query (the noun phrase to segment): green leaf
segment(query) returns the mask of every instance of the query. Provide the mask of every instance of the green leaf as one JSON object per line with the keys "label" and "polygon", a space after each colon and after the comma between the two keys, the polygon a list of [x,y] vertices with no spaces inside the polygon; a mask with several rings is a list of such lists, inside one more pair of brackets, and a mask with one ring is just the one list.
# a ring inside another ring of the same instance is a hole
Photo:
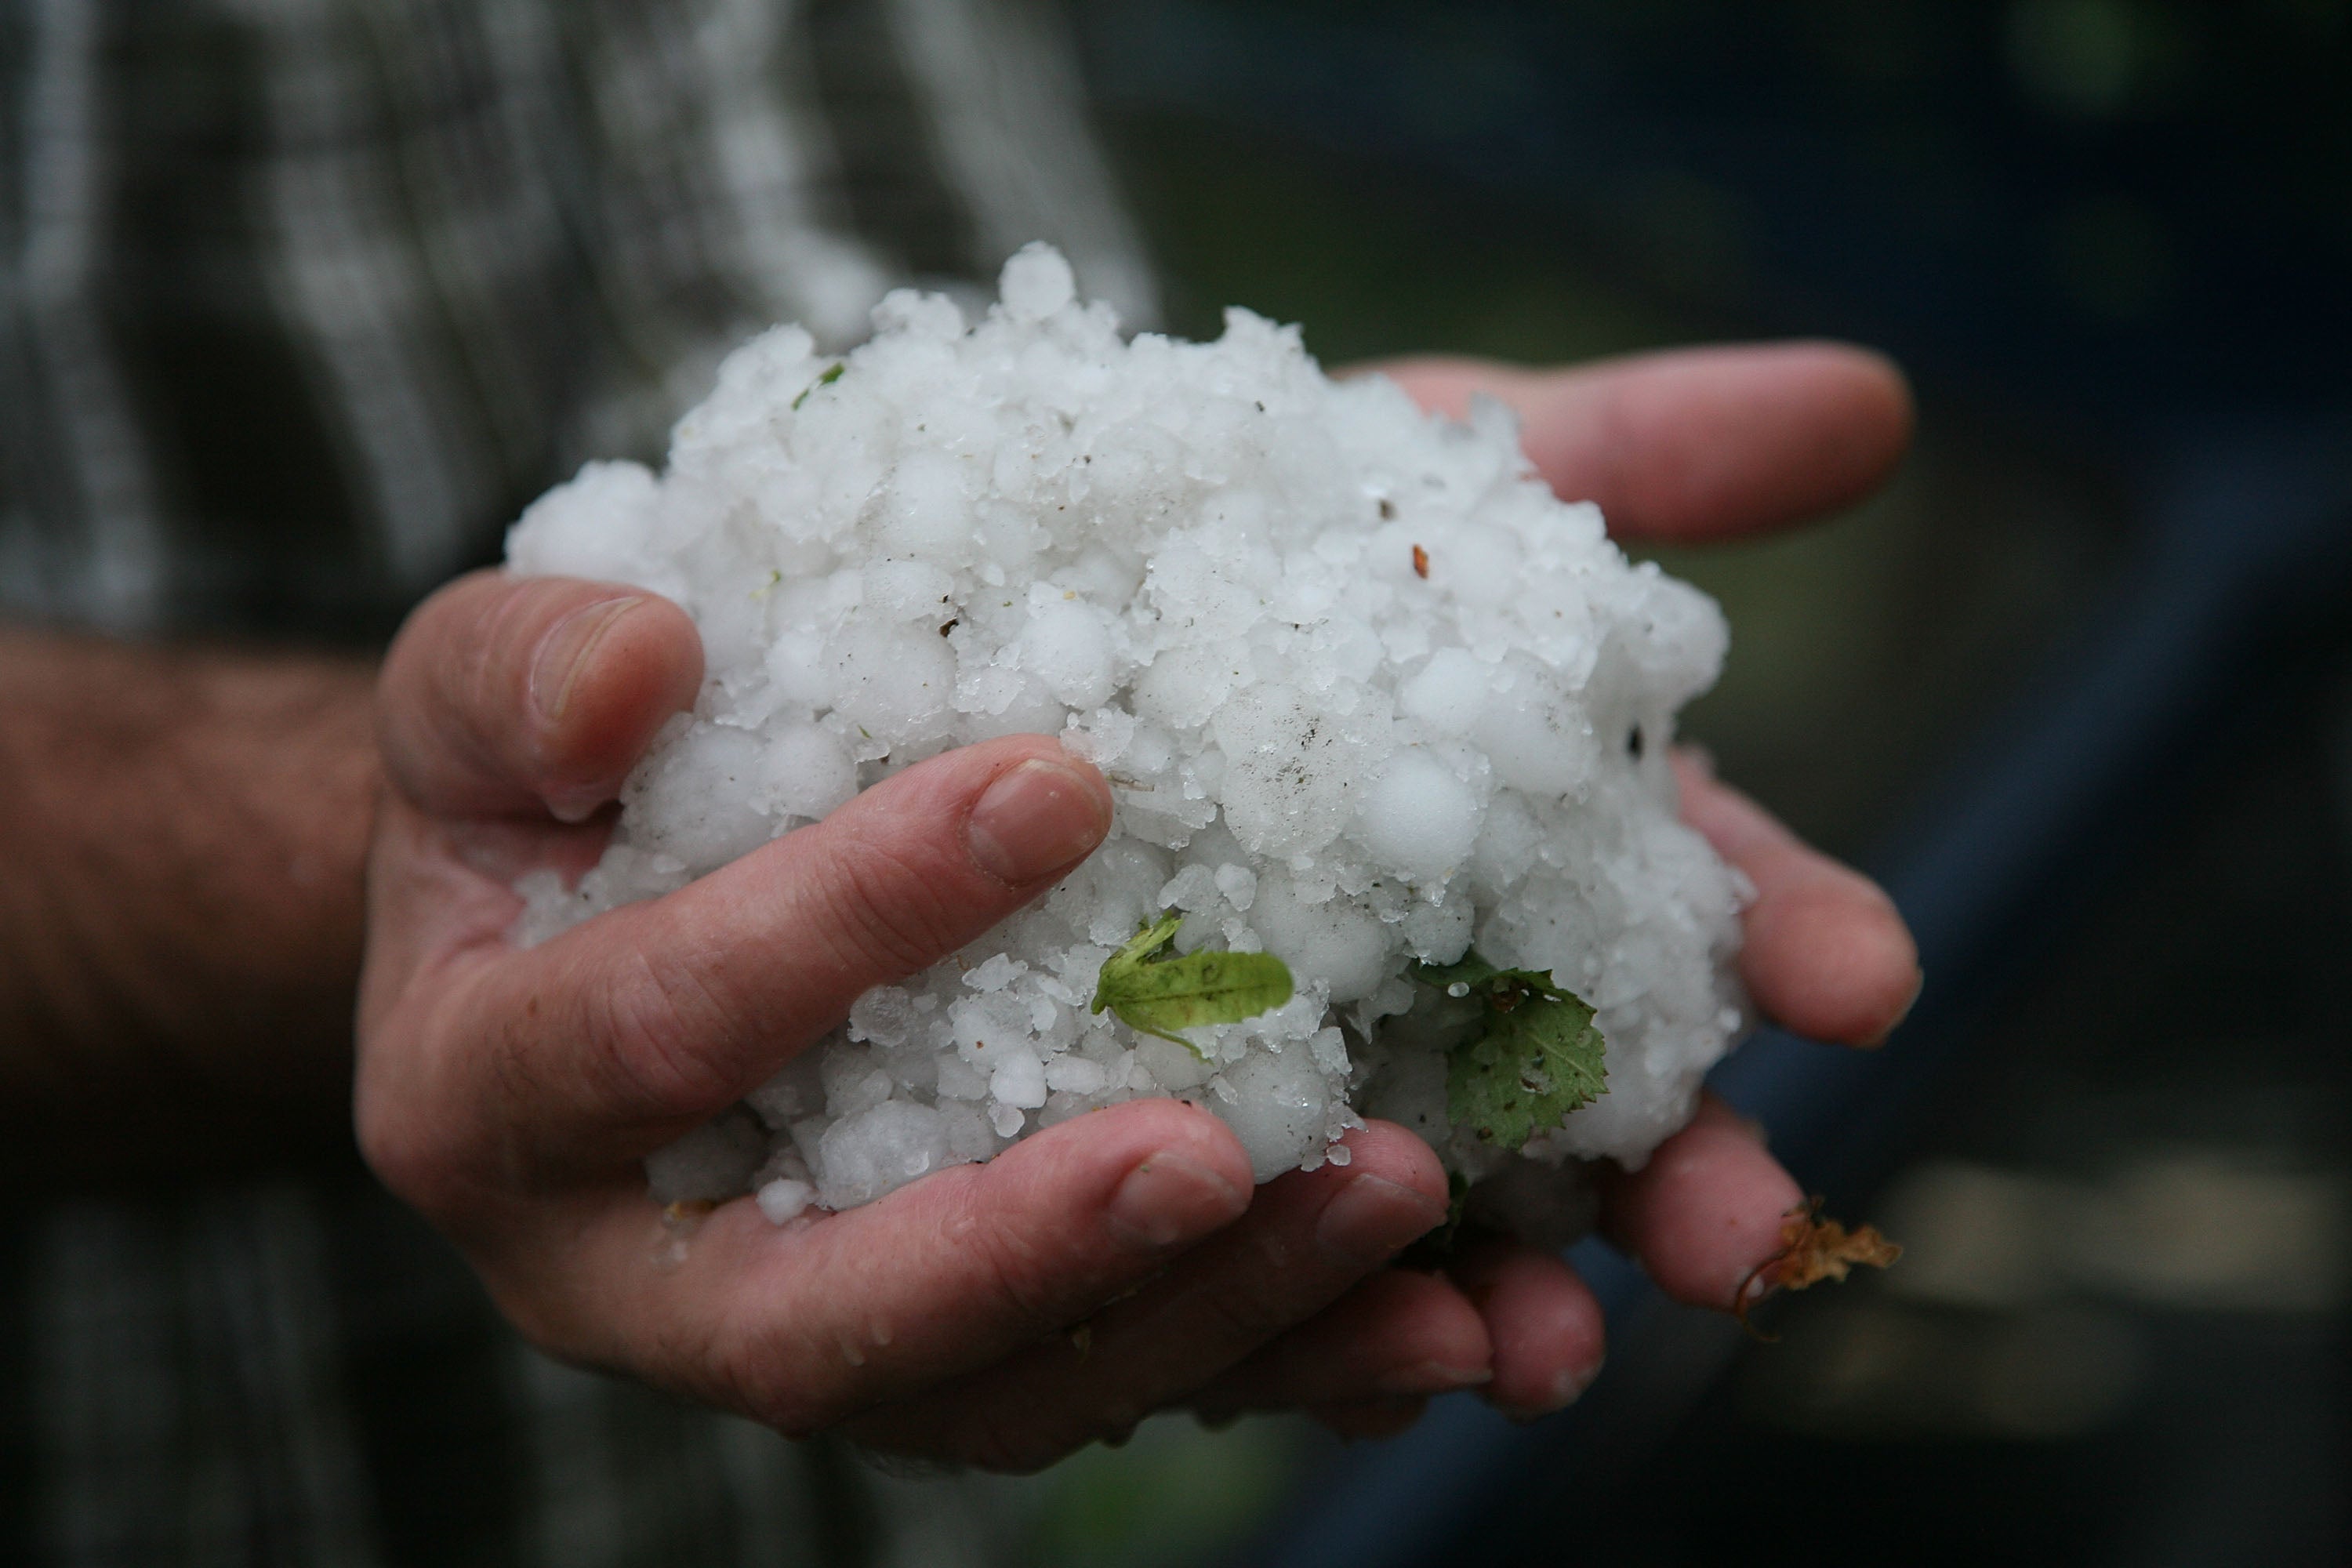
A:
{"label": "green leaf", "polygon": [[793,401],[790,406],[793,411],[798,411],[817,387],[830,384],[839,380],[845,369],[845,362],[836,362],[823,372],[809,387],[803,389]]}
{"label": "green leaf", "polygon": [[1484,1026],[1478,1034],[1452,1048],[1448,1056],[1448,1114],[1454,1124],[1469,1126],[1482,1141],[1517,1152],[1537,1132],[1557,1128],[1567,1115],[1605,1093],[1604,1040],[1593,1023],[1593,1008],[1540,972],[1497,968],[1471,952],[1454,965],[1416,965],[1416,978],[1456,996],[1480,995]]}
{"label": "green leaf", "polygon": [[1090,1011],[1097,1015],[1108,1009],[1132,1028],[1184,1046],[1206,1060],[1199,1047],[1174,1031],[1185,1028],[1237,1022],[1283,1006],[1293,995],[1293,979],[1282,960],[1269,953],[1201,951],[1179,958],[1165,952],[1183,922],[1182,914],[1169,910],[1149,924],[1102,965]]}

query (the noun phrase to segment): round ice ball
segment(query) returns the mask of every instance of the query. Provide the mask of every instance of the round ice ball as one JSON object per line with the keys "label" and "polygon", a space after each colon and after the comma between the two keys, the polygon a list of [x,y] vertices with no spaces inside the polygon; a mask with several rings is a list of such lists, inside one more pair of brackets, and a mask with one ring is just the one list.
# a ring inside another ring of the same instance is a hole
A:
{"label": "round ice ball", "polygon": [[1075,594],[1041,584],[1031,590],[1029,621],[1016,643],[1023,668],[1034,673],[1063,705],[1088,709],[1106,701],[1114,690],[1114,648],[1103,616],[1088,605],[1078,603]]}
{"label": "round ice ball", "polygon": [[661,496],[657,477],[637,462],[591,462],[570,482],[553,489],[529,506],[509,537],[508,558],[510,570],[530,574],[558,574],[594,580],[639,584],[676,597],[686,594],[685,579],[654,545]]}
{"label": "round ice ball", "polygon": [[966,466],[944,453],[917,452],[903,459],[890,480],[879,512],[879,538],[885,548],[940,562],[960,562],[971,550],[972,523],[971,507],[965,492]]}
{"label": "round ice ball", "polygon": [[1337,834],[1347,813],[1351,775],[1359,759],[1341,742],[1341,733],[1294,687],[1268,684],[1241,692],[1217,711],[1213,730],[1224,759],[1223,805],[1227,822],[1243,845],[1256,855],[1285,857],[1318,850]]}
{"label": "round ice ball", "polygon": [[713,727],[693,729],[663,750],[654,762],[632,779],[624,800],[648,826],[646,847],[675,856],[693,871],[712,869],[769,841],[778,825],[761,803],[765,769],[764,749],[757,737],[741,730]]}
{"label": "round ice ball", "polygon": [[837,1121],[825,1130],[818,1144],[821,1202],[835,1210],[866,1203],[952,1161],[944,1121],[937,1110],[903,1100],[887,1100]]}
{"label": "round ice ball", "polygon": [[1354,1002],[1370,995],[1391,973],[1391,936],[1381,919],[1346,899],[1329,898],[1312,902],[1285,876],[1261,878],[1249,916],[1266,950],[1283,957],[1298,985],[1323,984],[1332,1003]]}
{"label": "round ice ball", "polygon": [[1073,302],[1076,292],[1075,276],[1067,261],[1056,249],[1034,242],[1020,250],[1005,263],[999,284],[1004,310],[1016,321],[1039,321]]}
{"label": "round ice ball", "polygon": [[955,660],[944,642],[934,634],[911,626],[863,624],[845,629],[833,649],[833,710],[866,737],[893,734],[927,737],[945,721],[955,683]]}
{"label": "round ice ball", "polygon": [[1255,1180],[1262,1184],[1305,1163],[1322,1150],[1330,1090],[1304,1043],[1293,1042],[1279,1052],[1253,1054],[1223,1072],[1224,1094],[1211,1093],[1203,1102],[1231,1127],[1250,1157]]}
{"label": "round ice ball", "polygon": [[1356,837],[1377,859],[1423,883],[1442,883],[1462,866],[1475,845],[1481,819],[1481,805],[1475,792],[1445,763],[1423,748],[1411,747],[1394,752],[1359,804]]}
{"label": "round ice ball", "polygon": [[1471,731],[1503,782],[1526,795],[1558,797],[1577,793],[1591,780],[1600,759],[1601,745],[1587,717],[1559,690],[1549,675],[1531,660],[1516,660],[1509,688],[1491,698],[1481,710]]}
{"label": "round ice ball", "polygon": [[1439,648],[1421,669],[1402,684],[1399,694],[1399,710],[1441,734],[1454,737],[1467,733],[1476,723],[1491,690],[1492,668],[1461,647]]}
{"label": "round ice ball", "polygon": [[774,811],[788,816],[811,818],[823,817],[850,799],[856,791],[856,766],[836,737],[814,723],[794,723],[781,727],[766,746],[758,769],[760,795]]}

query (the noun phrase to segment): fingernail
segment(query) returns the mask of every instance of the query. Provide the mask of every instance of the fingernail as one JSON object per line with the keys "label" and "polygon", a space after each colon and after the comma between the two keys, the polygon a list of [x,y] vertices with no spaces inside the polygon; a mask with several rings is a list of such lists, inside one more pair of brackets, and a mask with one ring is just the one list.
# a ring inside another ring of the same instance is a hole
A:
{"label": "fingernail", "polygon": [[1556,1374],[1543,1402],[1534,1405],[1496,1405],[1498,1411],[1512,1420],[1526,1423],[1557,1412],[1576,1402],[1597,1378],[1604,1363],[1597,1360],[1586,1366],[1565,1369]]}
{"label": "fingernail", "polygon": [[1100,794],[1087,778],[1068,765],[1033,757],[994,780],[973,807],[965,830],[970,852],[982,869],[1007,883],[1028,883],[1078,860],[1100,843],[1109,827],[1108,810]]}
{"label": "fingernail", "polygon": [[1601,1372],[1604,1363],[1597,1359],[1588,1365],[1562,1370],[1556,1377],[1549,1392],[1549,1411],[1559,1411],[1574,1403],[1592,1384]]}
{"label": "fingernail", "polygon": [[1202,1237],[1235,1219],[1247,1207],[1248,1196],[1217,1173],[1183,1155],[1161,1152],[1140,1162],[1120,1184],[1107,1205],[1106,1223],[1116,1237],[1139,1249],[1158,1250]]}
{"label": "fingernail", "polygon": [[1910,994],[1894,1017],[1882,1028],[1871,1036],[1857,1042],[1863,1048],[1874,1048],[1883,1045],[1907,1018],[1915,1007],[1924,987],[1925,981],[1924,969],[1917,973]]}
{"label": "fingernail", "polygon": [[1373,1391],[1383,1395],[1433,1395],[1483,1385],[1492,1381],[1492,1370],[1485,1365],[1471,1366],[1451,1365],[1432,1360],[1391,1369],[1376,1379]]}
{"label": "fingernail", "polygon": [[1316,1225],[1316,1244],[1339,1267],[1362,1271],[1383,1264],[1396,1252],[1442,1222],[1446,1206],[1426,1194],[1370,1173],[1357,1176],[1327,1204]]}
{"label": "fingernail", "polygon": [[620,618],[644,601],[641,595],[600,600],[571,612],[543,634],[533,659],[529,693],[531,705],[543,722],[553,723],[562,718],[581,673],[585,669],[597,646]]}

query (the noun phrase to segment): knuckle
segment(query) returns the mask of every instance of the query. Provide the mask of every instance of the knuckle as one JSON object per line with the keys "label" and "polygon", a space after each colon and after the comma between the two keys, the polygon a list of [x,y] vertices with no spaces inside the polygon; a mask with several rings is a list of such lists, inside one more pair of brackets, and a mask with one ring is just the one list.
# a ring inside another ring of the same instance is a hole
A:
{"label": "knuckle", "polygon": [[823,919],[818,922],[845,965],[861,973],[887,972],[894,978],[920,970],[962,943],[971,910],[970,901],[953,900],[949,891],[954,881],[940,865],[925,863],[926,858],[866,839],[850,838],[833,846],[818,880]]}
{"label": "knuckle", "polygon": [[967,1196],[952,1231],[973,1272],[976,1297],[995,1303],[999,1313],[1015,1324],[1043,1331],[1061,1326],[1055,1310],[1059,1307],[1055,1261],[1017,1226],[1005,1224]]}
{"label": "knuckle", "polygon": [[722,1105],[740,1090],[730,1066],[740,1058],[747,1030],[740,1008],[698,966],[684,962],[657,963],[640,948],[614,971],[598,992],[590,1032],[607,1087],[618,1103],[635,1106],[649,1118],[678,1114]]}

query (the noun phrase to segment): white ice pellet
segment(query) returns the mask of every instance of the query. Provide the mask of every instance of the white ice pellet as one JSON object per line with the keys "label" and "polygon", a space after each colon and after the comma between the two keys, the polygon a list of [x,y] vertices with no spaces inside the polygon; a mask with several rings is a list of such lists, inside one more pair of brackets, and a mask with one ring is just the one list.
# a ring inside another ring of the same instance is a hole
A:
{"label": "white ice pellet", "polygon": [[1353,900],[1333,897],[1311,902],[1307,891],[1290,878],[1276,875],[1260,880],[1250,918],[1268,950],[1284,958],[1297,984],[1321,986],[1326,999],[1339,1004],[1368,997],[1391,972],[1392,934],[1374,912]]}
{"label": "white ice pellet", "polygon": [[996,1054],[990,1081],[991,1097],[1006,1106],[1030,1110],[1043,1106],[1047,1097],[1047,1083],[1045,1067],[1034,1051],[1016,1046],[1002,1047]]}
{"label": "white ice pellet", "polygon": [[1077,602],[1074,590],[1057,594],[1049,584],[1038,584],[1030,591],[1030,619],[1014,645],[1024,668],[1034,674],[1064,705],[1087,709],[1104,702],[1114,690],[1114,649],[1104,618],[1090,605]]}
{"label": "white ice pellet", "polygon": [[1007,260],[999,284],[1005,314],[1021,322],[1039,322],[1071,305],[1075,296],[1075,278],[1067,262],[1055,249],[1032,245]]}
{"label": "white ice pellet", "polygon": [[1295,1048],[1277,1053],[1253,1053],[1221,1074],[1221,1084],[1231,1091],[1205,1102],[1230,1125],[1249,1154],[1255,1178],[1262,1183],[1299,1165],[1321,1151],[1326,1142],[1325,1126],[1331,1090],[1325,1073],[1307,1050]]}
{"label": "white ice pellet", "polygon": [[789,723],[778,726],[757,767],[758,793],[779,816],[822,817],[850,799],[856,790],[856,765],[837,738],[814,723]]}
{"label": "white ice pellet", "polygon": [[758,1121],[738,1110],[698,1127],[646,1158],[649,1186],[656,1200],[664,1204],[716,1201],[740,1194],[767,1155],[767,1140]]}
{"label": "white ice pellet", "polygon": [[804,1212],[817,1201],[817,1189],[810,1184],[789,1178],[779,1178],[758,1186],[756,1193],[756,1202],[763,1215],[773,1224],[782,1225]]}
{"label": "white ice pellet", "polygon": [[1044,1068],[1045,1082],[1053,1090],[1085,1095],[1097,1094],[1110,1080],[1110,1075],[1105,1065],[1083,1057],[1065,1055],[1056,1058]]}
{"label": "white ice pellet", "polygon": [[1424,724],[1438,734],[1452,736],[1466,733],[1475,723],[1491,689],[1491,669],[1461,647],[1439,647],[1421,668],[1400,685],[1399,708],[1403,714]]}
{"label": "white ice pellet", "polygon": [[1405,747],[1392,753],[1378,777],[1370,783],[1359,805],[1358,837],[1376,861],[1393,867],[1418,883],[1443,883],[1465,862],[1475,842],[1481,814],[1477,794],[1423,747]]}
{"label": "white ice pellet", "polygon": [[[838,809],[858,790],[950,746],[1020,731],[1052,735],[1107,773],[1117,807],[1111,836],[1055,889],[946,963],[859,998],[844,1028],[647,1164],[664,1202],[756,1191],[771,1218],[866,1202],[944,1164],[990,1158],[1009,1141],[1139,1094],[1184,1097],[1228,1121],[1261,1179],[1348,1155],[1333,1140],[1370,1113],[1413,1126],[1459,1171],[1498,1187],[1484,1211],[1552,1237],[1591,1212],[1577,1160],[1638,1162],[1691,1112],[1700,1076],[1744,1026],[1734,968],[1742,885],[1677,818],[1666,753],[1675,710],[1715,677],[1726,635],[1712,602],[1614,549],[1595,510],[1553,498],[1520,456],[1508,411],[1480,399],[1465,426],[1424,416],[1385,379],[1327,380],[1289,330],[1236,310],[1217,342],[1121,338],[1108,310],[1081,302],[1064,258],[1034,246],[1006,263],[998,306],[971,327],[952,301],[901,289],[875,310],[876,336],[835,370],[799,327],[765,332],[725,361],[712,395],[677,425],[667,472],[597,462],[530,507],[509,538],[509,568],[630,583],[677,600],[703,632],[708,676],[694,710],[666,728],[627,784],[609,849],[575,887],[545,871],[523,877],[514,941],[539,942],[626,900],[656,896]],[[1610,1090],[1510,1160],[1446,1122],[1444,997],[1410,973],[1475,947],[1495,963],[1544,970],[1601,1007]],[[1299,989],[1284,1009],[1192,1034],[1195,1050],[1089,1010],[1105,958],[1163,909],[1185,913],[1176,949],[1267,949],[1286,961]]]}
{"label": "white ice pellet", "polygon": [[821,1201],[829,1208],[838,1209],[868,1202],[928,1172],[951,1163],[944,1122],[939,1110],[905,1100],[886,1100],[835,1121],[822,1133],[814,1163],[820,1184]]}
{"label": "white ice pellet", "polygon": [[1014,981],[1028,972],[1028,965],[1003,953],[995,953],[963,975],[963,984],[973,990],[991,993],[1003,990]]}

